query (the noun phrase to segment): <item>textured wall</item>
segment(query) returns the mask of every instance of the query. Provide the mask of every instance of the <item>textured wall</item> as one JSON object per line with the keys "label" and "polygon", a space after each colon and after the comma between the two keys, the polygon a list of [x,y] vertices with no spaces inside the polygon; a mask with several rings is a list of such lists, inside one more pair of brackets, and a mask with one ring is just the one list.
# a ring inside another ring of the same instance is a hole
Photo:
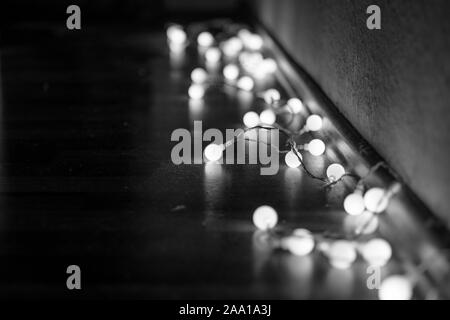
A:
{"label": "textured wall", "polygon": [[[450,0],[286,0],[254,0],[253,5],[260,19],[278,38],[290,54],[307,70],[340,110],[375,148],[395,169],[431,209],[450,223],[450,9]],[[382,12],[382,31],[369,31],[366,27],[366,8],[371,4],[380,5]]]}

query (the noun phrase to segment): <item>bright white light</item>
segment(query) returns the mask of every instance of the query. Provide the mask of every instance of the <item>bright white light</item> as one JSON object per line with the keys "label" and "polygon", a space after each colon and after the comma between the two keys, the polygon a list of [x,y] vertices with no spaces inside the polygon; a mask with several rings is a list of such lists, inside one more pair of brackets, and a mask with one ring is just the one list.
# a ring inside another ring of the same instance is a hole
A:
{"label": "bright white light", "polygon": [[326,147],[323,141],[319,139],[313,139],[308,145],[308,151],[314,156],[321,156],[325,151]]}
{"label": "bright white light", "polygon": [[244,42],[245,44],[250,50],[257,51],[261,50],[263,46],[263,40],[261,36],[257,34],[250,34],[247,38],[245,42]]}
{"label": "bright white light", "polygon": [[318,131],[322,129],[323,123],[322,119],[320,116],[316,115],[312,115],[308,117],[306,121],[306,127],[308,131]]}
{"label": "bright white light", "polygon": [[[292,151],[290,151],[286,154],[285,159],[286,165],[291,168],[297,168],[302,164],[296,154]],[[300,153],[299,154],[301,160],[302,158],[302,157]]]}
{"label": "bright white light", "polygon": [[260,122],[267,125],[272,125],[274,124],[276,120],[276,116],[274,112],[272,110],[268,109],[261,112],[260,117]]}
{"label": "bright white light", "polygon": [[232,64],[228,64],[230,65],[225,66],[223,70],[223,74],[226,79],[230,81],[233,81],[237,79],[239,75],[239,69],[236,65]]}
{"label": "bright white light", "polygon": [[198,45],[204,47],[209,47],[214,44],[214,39],[213,35],[209,32],[205,32],[207,31],[200,33],[197,38]]}
{"label": "bright white light", "polygon": [[387,197],[386,196],[386,192],[384,189],[378,188],[372,188],[365,193],[364,198],[364,203],[366,208],[370,211],[376,213],[380,213],[384,211],[387,207],[389,203],[389,201]]}
{"label": "bright white light", "polygon": [[274,59],[268,58],[267,58],[262,61],[260,66],[261,70],[261,72],[268,74],[276,72],[277,68],[277,64]]}
{"label": "bright white light", "polygon": [[259,72],[260,68],[260,66],[263,60],[263,55],[259,52],[242,52],[239,56],[239,61],[242,66],[244,70],[252,74]]}
{"label": "bright white light", "polygon": [[256,227],[261,230],[266,230],[271,229],[275,227],[278,221],[278,216],[276,210],[269,206],[262,206],[258,208],[254,211],[253,218],[253,222]]}
{"label": "bright white light", "polygon": [[215,64],[219,62],[221,58],[221,51],[217,48],[213,47],[206,50],[205,55],[206,62],[211,64]]}
{"label": "bright white light", "polygon": [[303,104],[301,100],[297,98],[292,98],[288,100],[287,105],[289,106],[293,113],[297,113],[301,112],[304,108]]}
{"label": "bright white light", "polygon": [[345,173],[345,168],[341,165],[337,163],[333,163],[335,164],[332,164],[328,167],[326,172],[327,176],[330,181],[336,181],[340,179]]}
{"label": "bright white light", "polygon": [[272,104],[275,102],[279,101],[281,98],[281,96],[278,90],[274,89],[269,89],[265,91],[263,97],[266,104]]}
{"label": "bright white light", "polygon": [[207,146],[204,151],[204,154],[208,161],[216,161],[220,160],[223,154],[223,150],[224,150],[222,145],[218,145],[213,143]]}
{"label": "bright white light", "polygon": [[238,55],[239,53],[243,48],[243,44],[241,39],[237,37],[233,37],[229,39],[223,44],[222,49],[224,53],[227,57],[234,57]]}
{"label": "bright white light", "polygon": [[386,240],[382,239],[373,239],[366,243],[362,245],[360,250],[363,257],[370,265],[377,266],[384,266],[389,261],[392,256],[392,249],[390,245]]}
{"label": "bright white light", "polygon": [[190,98],[195,100],[204,98],[205,90],[202,85],[197,84],[193,84],[189,87],[188,92],[188,94]]}
{"label": "bright white light", "polygon": [[185,32],[182,28],[182,27],[177,25],[173,25],[168,28],[166,33],[168,38],[169,42],[174,45],[179,45],[184,44],[187,38],[187,36]]}
{"label": "bright white light", "polygon": [[379,296],[380,300],[411,300],[413,293],[413,287],[409,279],[404,276],[399,275],[395,275],[389,277],[382,281],[379,291]]}
{"label": "bright white light", "polygon": [[243,122],[246,127],[251,128],[255,127],[259,124],[260,118],[258,114],[256,112],[250,111],[251,112],[247,112],[243,117]]}
{"label": "bright white light", "polygon": [[191,73],[191,80],[195,83],[204,83],[208,78],[208,73],[202,68],[195,68]]}
{"label": "bright white light", "polygon": [[281,240],[281,247],[286,250],[290,251],[293,255],[303,256],[307,255],[313,251],[315,243],[313,235],[309,231],[305,229],[296,229],[291,236],[286,237]]}
{"label": "bright white light", "polygon": [[246,91],[251,91],[254,87],[254,83],[253,79],[247,76],[244,76],[240,78],[237,83],[238,88],[239,88]]}
{"label": "bright white light", "polygon": [[357,255],[354,245],[350,242],[345,240],[338,240],[340,241],[333,242],[330,246],[328,251],[328,255],[330,263],[333,267],[340,269],[345,269],[349,268],[356,259]]}
{"label": "bright white light", "polygon": [[344,210],[350,215],[354,216],[361,215],[364,211],[365,209],[364,200],[361,194],[357,193],[352,193],[347,196],[344,201]]}

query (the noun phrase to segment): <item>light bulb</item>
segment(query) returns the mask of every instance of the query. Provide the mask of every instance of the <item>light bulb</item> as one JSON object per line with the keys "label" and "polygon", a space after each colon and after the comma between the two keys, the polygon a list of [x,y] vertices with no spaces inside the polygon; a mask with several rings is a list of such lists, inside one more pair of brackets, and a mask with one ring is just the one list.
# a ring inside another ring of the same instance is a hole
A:
{"label": "light bulb", "polygon": [[276,116],[274,112],[272,110],[268,109],[261,112],[260,117],[260,122],[264,124],[271,125],[273,125],[274,124],[276,120]]}
{"label": "light bulb", "polygon": [[344,210],[350,215],[354,216],[361,215],[364,211],[365,209],[364,200],[361,194],[357,193],[354,193],[350,194],[345,198],[343,206],[344,206]]}
{"label": "light bulb", "polygon": [[384,266],[390,259],[392,255],[392,249],[390,245],[386,240],[382,239],[373,239],[368,242],[362,245],[360,249],[363,257],[370,265],[377,266]]}
{"label": "light bulb", "polygon": [[410,300],[413,295],[413,287],[409,279],[404,276],[399,275],[395,275],[389,277],[382,281],[379,291],[379,296],[380,300]]}
{"label": "light bulb", "polygon": [[219,62],[221,58],[221,51],[217,48],[213,47],[206,50],[205,55],[206,62],[211,64],[215,64]]}
{"label": "light bulb", "polygon": [[258,114],[256,112],[250,111],[251,112],[247,112],[243,117],[243,122],[246,127],[251,128],[255,127],[259,124],[260,118]]}
{"label": "light bulb", "polygon": [[[295,153],[291,150],[286,154],[285,159],[286,165],[291,168],[298,168],[301,164],[300,160],[299,159]],[[298,154],[301,160],[302,158],[302,157],[300,153],[298,153]]]}
{"label": "light bulb", "polygon": [[197,40],[198,45],[204,47],[209,47],[214,44],[214,39],[213,35],[209,32],[205,31],[206,32],[202,32],[198,35]]}
{"label": "light bulb", "polygon": [[287,104],[290,108],[293,113],[297,113],[301,112],[304,108],[303,104],[301,100],[297,98],[292,98],[288,100]]}
{"label": "light bulb", "polygon": [[240,78],[237,83],[238,88],[239,88],[245,91],[251,91],[254,87],[254,83],[253,79],[247,76],[244,76]]}
{"label": "light bulb", "polygon": [[173,44],[175,45],[179,45],[184,44],[187,38],[187,36],[185,32],[182,28],[182,27],[177,25],[173,25],[168,28],[166,33],[169,41]]}
{"label": "light bulb", "polygon": [[237,36],[244,42],[250,37],[252,33],[247,29],[242,29],[238,31]]}
{"label": "light bulb", "polygon": [[232,37],[225,42],[222,47],[223,53],[228,57],[233,57],[237,56],[239,52],[243,49],[243,44],[241,39],[237,37]]}
{"label": "light bulb", "polygon": [[293,255],[303,256],[307,255],[313,251],[315,243],[313,235],[309,231],[305,229],[296,229],[291,236],[286,237],[281,240],[281,247],[286,250],[290,251]]}
{"label": "light bulb", "polygon": [[322,118],[319,116],[314,114],[309,116],[306,121],[306,127],[308,131],[318,131],[322,129],[323,123]]}
{"label": "light bulb", "polygon": [[269,89],[265,91],[263,97],[266,104],[272,104],[280,100],[281,96],[278,90],[274,89]]}
{"label": "light bulb", "polygon": [[202,85],[196,84],[192,84],[189,88],[188,90],[188,94],[190,98],[196,100],[204,98],[205,90]]}
{"label": "light bulb", "polygon": [[253,218],[253,222],[256,227],[261,230],[266,230],[271,229],[275,227],[278,221],[278,216],[276,210],[269,206],[261,206],[254,211]]}
{"label": "light bulb", "polygon": [[384,211],[387,207],[389,203],[388,197],[386,196],[386,192],[384,189],[378,188],[372,188],[365,193],[364,198],[364,203],[366,208],[370,211],[376,213],[380,213]]}
{"label": "light bulb", "polygon": [[345,173],[345,168],[341,165],[336,163],[329,165],[326,172],[327,176],[330,181],[336,181],[342,178],[342,177]]}
{"label": "light bulb", "polygon": [[253,74],[258,71],[259,68],[263,60],[263,55],[259,52],[242,52],[239,56],[238,60],[244,69],[246,71],[252,74]]}
{"label": "light bulb", "polygon": [[207,160],[212,161],[216,161],[220,160],[223,154],[223,149],[224,151],[223,145],[219,145],[212,143],[207,146],[204,151],[204,154]]}
{"label": "light bulb", "polygon": [[332,243],[329,248],[328,253],[329,261],[332,266],[339,269],[346,269],[350,267],[356,259],[357,255],[354,245],[350,242],[345,240],[339,240]]}
{"label": "light bulb", "polygon": [[313,139],[308,145],[308,151],[314,156],[321,156],[325,151],[326,147],[323,141],[319,139]]}
{"label": "light bulb", "polygon": [[263,73],[268,74],[276,72],[277,68],[277,64],[274,59],[270,58],[267,58],[263,60],[260,65],[261,71]]}
{"label": "light bulb", "polygon": [[195,68],[191,73],[191,80],[195,83],[203,83],[207,80],[208,76],[208,73],[202,68]]}
{"label": "light bulb", "polygon": [[263,40],[261,36],[257,34],[251,34],[246,37],[245,45],[251,50],[256,51],[257,51],[261,50],[263,46]]}
{"label": "light bulb", "polygon": [[225,66],[223,70],[223,74],[226,79],[230,81],[233,81],[237,79],[239,75],[239,68],[234,64],[230,64],[226,66]]}

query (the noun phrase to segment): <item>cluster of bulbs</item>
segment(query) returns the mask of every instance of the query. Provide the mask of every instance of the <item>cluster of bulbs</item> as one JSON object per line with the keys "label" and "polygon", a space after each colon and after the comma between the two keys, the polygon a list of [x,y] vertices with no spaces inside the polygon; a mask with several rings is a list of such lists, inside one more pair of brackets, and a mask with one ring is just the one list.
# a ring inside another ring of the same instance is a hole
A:
{"label": "cluster of bulbs", "polygon": [[[234,35],[218,43],[211,32],[205,31],[198,34],[196,40],[198,47],[203,49],[206,65],[217,65],[224,61],[231,61],[222,68],[223,83],[244,91],[253,92],[256,79],[272,74],[277,70],[277,64],[273,59],[264,57],[261,51],[264,45],[263,39],[259,35],[242,28]],[[278,248],[299,256],[308,255],[317,247],[329,260],[331,266],[341,269],[349,268],[356,260],[359,254],[369,265],[384,266],[392,257],[392,249],[387,240],[376,238],[362,244],[354,241],[342,240],[319,243],[313,233],[305,229],[295,229],[290,235],[281,237],[275,242]],[[343,205],[345,212],[352,216],[358,216],[365,212],[377,214],[385,210],[393,193],[380,188],[371,188],[364,193],[363,179],[361,177],[354,192],[345,197]],[[312,176],[304,165],[302,155],[299,150],[307,151],[313,156],[322,156],[326,150],[326,144],[320,139],[314,138],[310,142],[299,147],[293,141],[293,137],[309,132],[317,132],[323,129],[323,120],[320,115],[312,114],[307,117],[303,128],[292,134],[290,146],[284,157],[285,163],[290,168],[302,168]],[[259,95],[270,108],[258,113],[250,111],[243,115],[243,123],[248,130],[262,126],[273,126],[273,128],[283,128],[277,124],[277,109],[282,104],[280,91],[272,88],[265,91]],[[396,275],[387,278],[382,282],[379,292],[379,299],[408,299],[412,297],[413,288],[410,280],[404,276]],[[261,206],[253,212],[253,222],[257,229],[271,233],[278,223],[278,215],[275,209],[269,206]],[[203,99],[205,95],[205,86],[212,78],[204,68],[197,67],[190,73],[192,83],[188,90],[189,98],[196,100]],[[168,42],[170,50],[178,50],[187,46],[188,37],[181,26],[175,25],[167,29]],[[350,175],[340,163],[331,163],[326,170],[326,178],[316,177],[324,182],[331,184],[338,182],[346,175]],[[226,147],[234,141],[229,141],[222,145],[210,144],[204,150],[205,157],[210,161],[220,160]],[[305,112],[306,108],[301,100],[295,97],[286,101],[285,105],[293,115]]]}

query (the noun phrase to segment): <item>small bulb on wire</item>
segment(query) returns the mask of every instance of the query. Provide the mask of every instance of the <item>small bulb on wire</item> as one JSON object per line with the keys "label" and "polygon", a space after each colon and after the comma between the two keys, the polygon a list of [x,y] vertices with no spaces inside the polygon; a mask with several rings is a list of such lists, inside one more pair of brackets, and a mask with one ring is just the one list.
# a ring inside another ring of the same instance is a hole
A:
{"label": "small bulb on wire", "polygon": [[326,149],[326,147],[323,141],[319,139],[312,139],[307,146],[308,151],[314,156],[319,156],[323,155]]}
{"label": "small bulb on wire", "polygon": [[364,198],[364,203],[366,208],[370,211],[376,213],[380,213],[382,212],[388,207],[389,201],[388,197],[386,196],[386,192],[384,189],[378,188],[372,188],[365,193]]}
{"label": "small bulb on wire", "polygon": [[361,215],[365,210],[364,200],[361,194],[359,193],[353,193],[351,194],[350,194],[345,198],[343,206],[344,206],[344,210],[350,215],[354,216]]}
{"label": "small bulb on wire", "polygon": [[313,132],[321,130],[323,125],[323,121],[321,117],[317,115],[313,114],[308,117],[306,121],[306,129]]}
{"label": "small bulb on wire", "polygon": [[246,40],[245,43],[248,49],[255,51],[258,51],[262,49],[263,45],[263,40],[261,36],[257,34],[252,34],[248,35]]}
{"label": "small bulb on wire", "polygon": [[205,31],[206,32],[202,32],[198,35],[197,40],[198,45],[202,47],[209,47],[213,45],[214,43],[214,39],[213,35],[209,32]]}
{"label": "small bulb on wire", "polygon": [[172,45],[181,45],[185,43],[187,38],[187,36],[185,32],[181,26],[177,25],[173,25],[168,28],[166,33],[169,41]]}
{"label": "small bulb on wire", "polygon": [[345,168],[341,165],[337,163],[335,163],[328,166],[326,173],[328,178],[331,182],[336,181],[342,178],[342,177],[345,173]]}
{"label": "small bulb on wire", "polygon": [[251,91],[254,87],[254,83],[253,79],[247,76],[244,76],[240,78],[237,83],[238,88],[245,91]]}
{"label": "small bulb on wire", "polygon": [[[287,166],[291,168],[298,168],[301,164],[301,163],[299,159],[295,153],[292,150],[287,153],[286,152],[285,161]],[[300,159],[302,159],[302,157],[300,153],[299,154]]]}
{"label": "small bulb on wire", "polygon": [[221,52],[218,48],[212,47],[210,49],[209,47],[205,53],[205,56],[206,62],[212,64],[216,64],[220,61],[221,57]]}
{"label": "small bulb on wire", "polygon": [[276,121],[276,116],[274,112],[272,110],[268,109],[261,112],[260,117],[260,122],[267,125],[273,125]]}
{"label": "small bulb on wire", "polygon": [[208,79],[208,73],[202,68],[195,68],[191,73],[191,79],[193,82],[198,84],[203,83]]}
{"label": "small bulb on wire", "polygon": [[266,58],[260,63],[261,72],[267,74],[271,74],[276,72],[278,68],[277,64],[274,59],[270,58]]}
{"label": "small bulb on wire", "polygon": [[192,84],[189,88],[188,90],[188,94],[191,99],[198,100],[203,98],[205,93],[205,90],[202,85],[197,84]]}
{"label": "small bulb on wire", "polygon": [[371,240],[366,243],[361,245],[360,250],[363,257],[370,265],[377,266],[384,266],[389,261],[392,256],[392,249],[390,245],[386,240],[377,238]]}
{"label": "small bulb on wire", "polygon": [[239,68],[234,64],[228,64],[230,65],[226,65],[223,70],[223,74],[226,80],[233,81],[237,79],[239,75]]}
{"label": "small bulb on wire", "polygon": [[239,53],[243,48],[243,44],[241,39],[237,37],[232,37],[223,43],[222,48],[222,50],[225,56],[230,57],[234,57],[238,55]]}
{"label": "small bulb on wire", "polygon": [[380,300],[410,300],[413,295],[413,288],[412,284],[409,279],[404,276],[398,275],[393,275],[383,280],[380,286],[379,292],[378,292]]}
{"label": "small bulb on wire", "polygon": [[279,101],[281,98],[281,96],[278,90],[274,89],[269,89],[264,92],[263,97],[266,104],[272,104],[275,102]]}
{"label": "small bulb on wire", "polygon": [[354,246],[352,242],[344,240],[339,240],[332,243],[329,248],[328,253],[329,261],[332,266],[339,269],[346,269],[350,267],[356,259],[357,257],[356,251]]}
{"label": "small bulb on wire", "polygon": [[257,126],[259,123],[260,119],[259,115],[256,112],[250,111],[243,116],[243,121],[244,125],[248,128],[252,128]]}
{"label": "small bulb on wire", "polygon": [[271,229],[275,227],[278,221],[278,215],[276,211],[272,207],[268,206],[261,206],[254,211],[253,218],[253,222],[256,227],[261,230],[267,230]]}
{"label": "small bulb on wire", "polygon": [[220,160],[222,158],[224,149],[223,145],[220,145],[212,143],[207,146],[204,151],[204,154],[207,160],[211,161],[211,162]]}
{"label": "small bulb on wire", "polygon": [[297,98],[292,98],[288,100],[287,104],[290,108],[293,113],[298,113],[302,112],[304,108],[303,104],[301,100]]}
{"label": "small bulb on wire", "polygon": [[299,256],[305,256],[311,253],[314,248],[315,244],[314,238],[312,234],[308,230],[304,229],[295,229],[291,236],[286,237],[281,240],[281,247],[286,250],[290,251],[293,254]]}

